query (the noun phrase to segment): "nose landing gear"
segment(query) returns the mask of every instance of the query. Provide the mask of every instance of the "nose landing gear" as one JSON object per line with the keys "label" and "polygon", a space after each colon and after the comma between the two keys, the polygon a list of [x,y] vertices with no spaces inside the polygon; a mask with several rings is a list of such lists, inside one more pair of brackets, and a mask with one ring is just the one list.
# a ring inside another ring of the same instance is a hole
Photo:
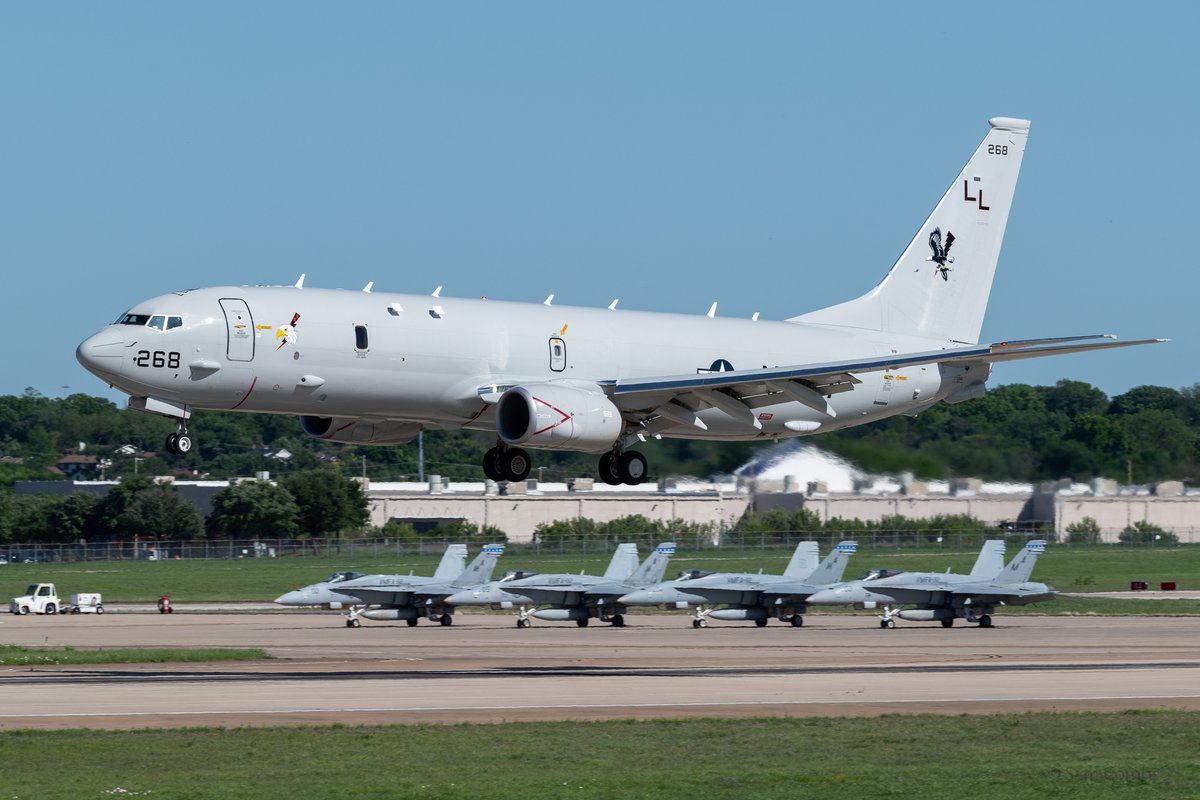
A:
{"label": "nose landing gear", "polygon": [[186,424],[182,421],[177,423],[176,428],[176,432],[167,436],[165,443],[165,449],[170,453],[174,455],[182,455],[188,453],[192,449],[193,443],[191,438],[187,432]]}

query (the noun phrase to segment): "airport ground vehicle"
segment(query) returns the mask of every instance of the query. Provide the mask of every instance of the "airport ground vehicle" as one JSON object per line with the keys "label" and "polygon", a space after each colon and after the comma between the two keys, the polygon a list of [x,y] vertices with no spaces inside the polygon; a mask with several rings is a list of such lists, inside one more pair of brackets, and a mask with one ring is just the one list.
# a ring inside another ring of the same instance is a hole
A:
{"label": "airport ground vehicle", "polygon": [[10,611],[15,614],[24,615],[33,614],[57,614],[62,606],[55,585],[51,583],[35,583],[29,585],[25,594],[12,599],[10,603]]}

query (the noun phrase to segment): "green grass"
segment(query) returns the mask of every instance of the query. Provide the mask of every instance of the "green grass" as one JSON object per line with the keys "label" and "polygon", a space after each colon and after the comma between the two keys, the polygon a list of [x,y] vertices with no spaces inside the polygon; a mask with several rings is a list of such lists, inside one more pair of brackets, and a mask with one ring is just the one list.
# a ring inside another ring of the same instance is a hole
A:
{"label": "green grass", "polygon": [[1016,800],[1126,798],[1141,800],[1194,797],[1200,778],[1200,712],[1140,711],[1109,714],[1078,713],[977,716],[893,715],[873,718],[763,719],[432,726],[106,731],[17,731],[0,734],[5,800],[139,796],[198,799],[235,797],[245,800],[308,797],[365,798],[603,798],[808,799],[959,798]]}
{"label": "green grass", "polygon": [[42,664],[67,665],[146,663],[166,663],[261,660],[269,657],[263,648],[195,648],[191,649],[173,648],[115,648],[79,649],[70,647],[62,648],[32,648],[0,644],[0,666]]}
{"label": "green grass", "polygon": [[[344,557],[322,556],[227,560],[127,561],[45,564],[12,564],[0,566],[0,600],[22,593],[29,582],[54,581],[63,597],[78,591],[102,592],[106,603],[151,602],[167,592],[178,602],[221,601],[268,601],[284,592],[312,583],[341,568],[370,572],[431,574],[439,555],[406,556],[393,555]],[[1038,563],[1033,578],[1069,592],[1127,590],[1131,580],[1144,580],[1154,589],[1163,581],[1175,581],[1180,589],[1200,589],[1200,545],[1155,548],[1112,545],[1050,546]],[[851,561],[846,577],[853,577],[872,566],[880,565],[920,571],[969,571],[978,553],[932,549],[863,549]],[[683,568],[779,572],[791,556],[791,547],[741,550],[715,548],[679,552],[671,563],[668,576]],[[508,568],[526,568],[549,572],[604,571],[608,555],[575,555],[546,551],[540,553],[514,548],[502,558],[497,574]]]}

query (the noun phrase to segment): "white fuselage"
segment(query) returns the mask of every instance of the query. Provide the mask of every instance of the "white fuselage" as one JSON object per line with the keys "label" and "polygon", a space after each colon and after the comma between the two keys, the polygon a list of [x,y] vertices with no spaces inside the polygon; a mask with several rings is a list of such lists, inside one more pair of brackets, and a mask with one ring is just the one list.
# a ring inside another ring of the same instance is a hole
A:
{"label": "white fuselage", "polygon": [[[371,422],[406,421],[429,427],[495,429],[490,399],[507,387],[526,383],[602,384],[620,379],[695,374],[714,368],[753,369],[940,349],[951,343],[875,331],[798,322],[773,322],[467,299],[284,287],[219,287],[162,295],[131,307],[125,324],[111,324],[80,345],[77,355],[86,368],[136,399],[151,398],[148,409],[179,416],[178,410],[200,408],[315,416]],[[772,394],[770,404],[753,409],[762,428],[751,427],[713,407],[698,413],[707,428],[683,425],[662,431],[662,435],[687,438],[744,439],[805,435],[916,411],[987,376],[931,363],[889,371],[863,373],[855,390],[829,396],[830,414]],[[148,328],[141,318],[179,320]]]}

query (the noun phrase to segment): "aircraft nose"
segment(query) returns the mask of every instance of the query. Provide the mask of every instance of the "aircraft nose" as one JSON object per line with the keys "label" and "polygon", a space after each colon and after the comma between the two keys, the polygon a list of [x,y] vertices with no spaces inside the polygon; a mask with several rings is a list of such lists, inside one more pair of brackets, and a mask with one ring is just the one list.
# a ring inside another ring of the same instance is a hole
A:
{"label": "aircraft nose", "polygon": [[291,606],[308,605],[312,602],[306,597],[306,593],[296,590],[284,594],[276,598],[273,602],[280,605]]}
{"label": "aircraft nose", "polygon": [[824,589],[813,594],[808,597],[806,602],[813,605],[830,604],[840,604],[841,602],[836,591],[832,589]]}
{"label": "aircraft nose", "polygon": [[653,593],[645,590],[634,591],[620,597],[617,602],[623,605],[653,605],[657,602],[654,597]]}
{"label": "aircraft nose", "polygon": [[124,332],[114,325],[103,329],[78,345],[76,353],[77,360],[84,368],[102,378],[119,372],[125,343]]}
{"label": "aircraft nose", "polygon": [[460,591],[445,598],[444,602],[450,605],[458,605],[469,604],[475,597],[475,593],[470,591]]}

